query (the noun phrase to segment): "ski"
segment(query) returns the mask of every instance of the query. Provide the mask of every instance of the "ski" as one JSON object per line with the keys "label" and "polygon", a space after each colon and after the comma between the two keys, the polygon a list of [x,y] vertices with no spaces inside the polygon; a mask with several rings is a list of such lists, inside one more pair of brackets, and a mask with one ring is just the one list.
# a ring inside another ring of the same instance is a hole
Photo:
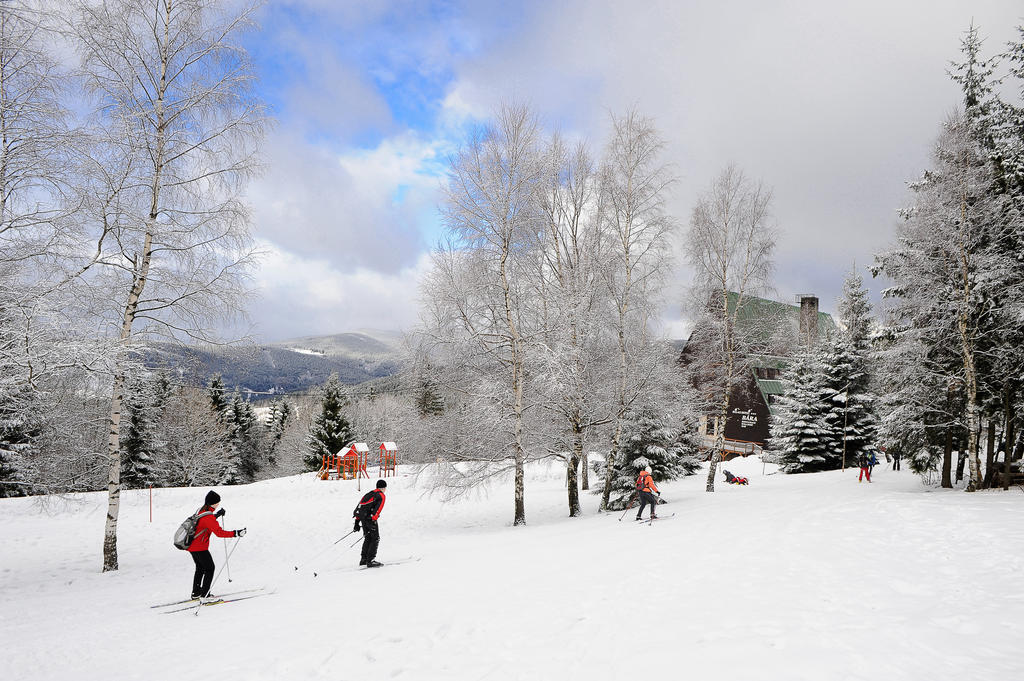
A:
{"label": "ski", "polygon": [[[196,598],[188,599],[149,606],[152,609],[166,607],[177,605],[181,605],[189,603],[195,604],[200,599]],[[263,590],[263,587],[257,587],[255,588],[226,593],[221,596],[233,596]]]}
{"label": "ski", "polygon": [[[414,562],[417,562],[422,559],[419,557],[411,557],[394,561],[387,562],[378,567],[384,567]],[[359,566],[358,569],[361,570],[378,569],[376,568],[371,568],[367,566]]]}
{"label": "ski", "polygon": [[274,594],[276,592],[266,592],[264,593],[258,593],[232,598],[220,598],[210,601],[202,602],[191,604],[185,607],[164,611],[164,614],[168,614],[190,610],[198,611],[198,607],[203,607],[231,603]]}
{"label": "ski", "polygon": [[654,521],[659,520],[666,520],[675,517],[676,513],[672,513],[668,515],[663,515],[648,519],[644,522],[649,525],[653,525]]}
{"label": "ski", "polygon": [[[328,570],[323,572],[334,573],[344,573],[374,569],[379,569],[377,568],[370,568],[366,566],[354,566],[356,567],[343,568]],[[380,567],[386,567],[392,565],[397,565],[420,561],[422,557],[408,557],[401,559],[387,562],[382,564]],[[320,573],[314,572],[314,578]]]}

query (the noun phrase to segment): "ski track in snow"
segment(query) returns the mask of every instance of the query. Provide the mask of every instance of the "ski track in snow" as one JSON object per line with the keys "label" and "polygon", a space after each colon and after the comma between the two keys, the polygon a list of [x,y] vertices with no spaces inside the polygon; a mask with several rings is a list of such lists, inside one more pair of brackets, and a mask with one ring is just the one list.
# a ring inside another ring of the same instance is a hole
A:
{"label": "ski track in snow", "polygon": [[118,572],[100,574],[105,493],[59,498],[0,500],[0,632],[8,679],[178,679],[199,667],[217,679],[432,680],[592,680],[633,678],[639,664],[659,679],[901,680],[982,678],[1009,681],[1024,678],[1019,636],[1024,618],[1024,599],[1018,587],[1024,564],[1024,495],[997,491],[967,493],[923,487],[916,475],[877,468],[874,484],[857,483],[857,469],[813,475],[763,475],[760,461],[729,461],[730,472],[751,478],[746,488],[717,482],[715,495],[704,494],[705,473],[661,485],[676,522],[650,525],[596,512],[598,497],[583,493],[584,517],[567,519],[563,470],[538,464],[527,471],[527,527],[512,528],[511,484],[495,487],[478,499],[452,505],[424,496],[410,475],[393,478],[381,523],[380,560],[420,556],[422,560],[375,570],[329,572],[358,563],[356,535],[300,565],[351,528],[351,511],[360,495],[352,481],[317,481],[310,475],[221,488],[227,528],[249,527],[231,559],[231,582],[226,581],[223,540],[210,542],[218,573],[214,594],[264,585],[277,595],[167,616],[148,606],[188,595],[194,563],[170,544],[175,527],[201,503],[205,489],[154,489],[154,520],[150,524],[147,490],[122,494]]}

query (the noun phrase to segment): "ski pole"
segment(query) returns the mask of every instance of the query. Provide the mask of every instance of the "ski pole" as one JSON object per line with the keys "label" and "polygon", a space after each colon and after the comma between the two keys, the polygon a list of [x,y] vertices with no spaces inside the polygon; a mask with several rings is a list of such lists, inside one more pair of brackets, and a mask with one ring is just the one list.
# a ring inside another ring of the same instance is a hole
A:
{"label": "ski pole", "polygon": [[338,539],[331,544],[323,548],[315,554],[294,567],[296,571],[305,566],[348,537],[357,531],[353,530]]}
{"label": "ski pole", "polygon": [[227,545],[226,538],[223,538],[224,545],[225,559],[225,566],[227,571],[228,579],[229,584],[233,581],[230,572],[229,557]]}
{"label": "ski pole", "polygon": [[[363,541],[364,537],[360,536],[360,537],[357,541],[350,545],[349,546],[348,548],[351,548],[355,546],[360,542]],[[314,577],[318,577],[318,572],[314,571],[313,574]]]}
{"label": "ski pole", "polygon": [[637,494],[636,492],[630,497],[630,501],[623,513],[618,520],[621,522],[626,514],[632,506],[634,501]]}
{"label": "ski pole", "polygon": [[[235,544],[231,549],[226,555],[226,565],[230,557],[237,548],[239,542],[237,540]],[[218,572],[211,583],[209,591],[207,592],[212,591],[213,587],[216,583],[220,576],[220,572]],[[201,598],[199,604],[197,604],[195,612],[195,616],[197,616],[201,610],[202,602]],[[225,551],[226,549],[226,541],[225,543]],[[240,540],[240,537],[236,538]]]}

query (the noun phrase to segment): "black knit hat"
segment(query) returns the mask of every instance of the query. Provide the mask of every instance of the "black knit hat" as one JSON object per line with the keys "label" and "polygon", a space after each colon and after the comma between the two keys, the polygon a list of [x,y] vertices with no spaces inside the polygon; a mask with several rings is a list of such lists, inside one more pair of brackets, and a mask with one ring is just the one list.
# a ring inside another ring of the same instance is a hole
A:
{"label": "black knit hat", "polygon": [[208,507],[221,501],[221,496],[212,490],[207,493],[205,499],[205,503]]}
{"label": "black knit hat", "polygon": [[384,479],[379,479],[376,484],[376,488],[385,488],[387,487],[387,483]]}

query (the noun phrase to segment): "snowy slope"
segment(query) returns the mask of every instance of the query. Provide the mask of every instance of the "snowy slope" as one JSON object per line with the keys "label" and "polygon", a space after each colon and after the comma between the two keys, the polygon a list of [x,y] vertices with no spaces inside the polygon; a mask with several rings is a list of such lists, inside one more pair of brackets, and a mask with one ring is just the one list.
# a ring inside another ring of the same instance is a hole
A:
{"label": "snowy slope", "polygon": [[[651,526],[596,513],[596,497],[585,495],[585,518],[565,518],[564,472],[543,466],[532,467],[527,481],[528,527],[510,528],[512,505],[508,486],[465,504],[444,504],[424,496],[408,475],[393,479],[382,520],[381,560],[421,555],[422,561],[367,571],[344,571],[359,560],[345,541],[303,571],[293,567],[351,529],[350,513],[359,495],[353,482],[317,481],[308,475],[221,489],[228,528],[249,527],[231,560],[231,585],[219,574],[214,592],[260,585],[276,588],[274,595],[189,613],[161,614],[147,606],[188,595],[193,562],[169,542],[177,524],[201,502],[205,489],[155,490],[154,520],[150,524],[147,492],[125,494],[120,537],[121,571],[99,574],[104,502],[102,493],[61,500],[0,500],[0,631],[7,679],[326,679],[337,680],[658,679],[1024,679],[1019,642],[1024,606],[1019,587],[1024,560],[1024,494],[928,490],[911,474],[878,469],[875,484],[857,484],[856,470],[805,476],[762,475],[760,462],[729,462],[731,472],[750,476],[750,487],[721,486],[714,496],[703,493],[703,474],[665,485],[663,513],[677,516]],[[219,567],[225,562],[223,540],[211,544]]]}

